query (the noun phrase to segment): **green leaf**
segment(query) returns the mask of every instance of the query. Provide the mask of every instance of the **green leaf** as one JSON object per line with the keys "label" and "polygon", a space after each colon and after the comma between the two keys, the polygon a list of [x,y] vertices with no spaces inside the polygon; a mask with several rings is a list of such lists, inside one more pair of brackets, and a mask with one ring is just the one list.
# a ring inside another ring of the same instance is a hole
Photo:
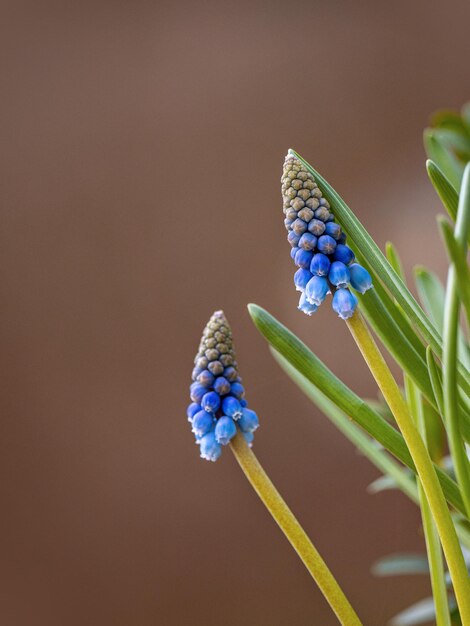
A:
{"label": "green leaf", "polygon": [[[439,215],[438,221],[442,236],[451,262],[455,268],[459,297],[465,309],[468,322],[470,323],[470,272],[466,260],[466,250],[455,240],[453,229],[447,220]],[[464,236],[466,240],[467,235]]]}
{"label": "green leaf", "polygon": [[405,284],[405,277],[403,268],[402,263],[400,257],[396,248],[392,242],[386,242],[386,256],[392,268],[403,281]]}
{"label": "green leaf", "polygon": [[[383,491],[400,489],[399,485],[393,477],[389,475],[383,475],[378,478],[368,485],[367,492],[373,495],[383,492]],[[409,476],[413,473],[409,472]],[[406,471],[407,470],[401,470]]]}
{"label": "green leaf", "polygon": [[390,475],[393,479],[395,486],[399,488],[412,500],[416,503],[418,502],[416,483],[396,461],[378,445],[376,441],[367,435],[357,426],[353,423],[347,415],[336,406],[316,385],[311,382],[289,363],[281,354],[271,347],[271,352],[280,366],[293,381],[330,420],[356,447],[359,451],[384,473]]}
{"label": "green leaf", "polygon": [[424,141],[425,147],[428,157],[434,161],[439,167],[447,178],[456,189],[460,188],[460,184],[463,173],[463,164],[460,162],[449,148],[449,135],[444,131],[433,129],[426,129],[424,133]]}
{"label": "green leaf", "polygon": [[[429,597],[418,602],[397,614],[390,622],[390,626],[417,626],[423,624],[435,624],[435,609],[433,597]],[[456,612],[456,606],[454,598],[449,598],[449,605],[454,619]]]}
{"label": "green leaf", "polygon": [[422,266],[418,266],[414,268],[415,282],[419,297],[425,310],[428,314],[436,327],[442,332],[444,313],[444,307],[445,293],[443,285],[436,275]]}
{"label": "green leaf", "polygon": [[449,215],[454,222],[456,218],[458,203],[458,191],[445,176],[437,165],[432,160],[428,159],[426,163],[427,172],[431,182],[432,183]]}
{"label": "green leaf", "polygon": [[428,368],[430,375],[431,382],[438,407],[440,415],[443,416],[444,414],[444,403],[443,396],[442,383],[439,371],[436,364],[432,350],[429,345],[426,350],[426,353]]}
{"label": "green leaf", "polygon": [[[442,355],[442,337],[434,326],[391,266],[370,235],[334,188],[313,167],[294,151],[291,151],[314,176],[325,197],[331,204],[337,219],[356,247],[367,260],[368,264],[374,271],[402,308],[405,313],[438,355]],[[470,396],[470,376],[462,365],[460,369],[459,382]]]}
{"label": "green leaf", "polygon": [[[283,356],[290,364],[315,385],[333,402],[397,458],[415,472],[411,457],[402,435],[398,432],[330,371],[311,350],[284,326],[265,310],[255,304],[251,304],[247,307],[256,326],[273,348]],[[446,497],[453,506],[465,516],[461,495],[456,484],[440,468],[436,467],[436,471]]]}
{"label": "green leaf", "polygon": [[[414,271],[415,275],[415,282],[418,292],[419,297],[425,310],[428,314],[437,328],[442,332],[444,316],[445,290],[439,278],[432,272],[421,266],[417,266]],[[459,331],[459,354],[463,363],[470,368],[470,359],[463,334]]]}
{"label": "green leaf", "polygon": [[383,577],[407,575],[412,575],[429,574],[429,565],[425,554],[403,553],[396,553],[381,558],[372,565],[371,570],[372,574],[379,577]]}

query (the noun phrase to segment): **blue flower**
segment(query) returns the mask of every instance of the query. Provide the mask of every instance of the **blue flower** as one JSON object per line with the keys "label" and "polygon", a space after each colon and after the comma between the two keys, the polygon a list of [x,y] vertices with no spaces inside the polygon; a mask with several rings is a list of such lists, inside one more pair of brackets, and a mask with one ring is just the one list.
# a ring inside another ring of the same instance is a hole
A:
{"label": "blue flower", "polygon": [[335,240],[331,236],[324,234],[318,238],[318,242],[317,247],[319,251],[323,253],[328,255],[332,254],[335,250],[337,244]]}
{"label": "blue flower", "polygon": [[211,386],[214,380],[214,375],[208,370],[206,369],[201,371],[197,376],[196,380],[202,385],[207,388]]}
{"label": "blue flower", "polygon": [[288,234],[288,240],[291,246],[293,247],[297,247],[300,239],[300,236],[295,233],[295,232],[291,230]]}
{"label": "blue flower", "polygon": [[223,372],[223,374],[224,378],[230,382],[235,382],[238,378],[238,373],[236,369],[232,366],[228,366],[230,367],[225,368]]}
{"label": "blue flower", "polygon": [[[354,262],[354,253],[346,244],[347,237],[337,222],[328,202],[323,196],[312,174],[294,154],[289,153],[286,157],[281,181],[285,224],[288,231],[288,241],[292,247],[291,255],[295,263],[300,269],[295,272],[294,279],[295,288],[301,292],[298,308],[307,315],[311,315],[323,301],[328,293],[334,292],[333,307],[344,320],[352,315],[357,305],[356,297],[349,290],[350,285],[362,294],[372,286],[372,280],[366,270],[357,264],[350,265]],[[196,363],[204,369],[204,364]]]}
{"label": "blue flower", "polygon": [[202,408],[206,411],[210,413],[216,413],[220,406],[221,402],[220,395],[215,391],[210,391],[204,395],[201,402]]}
{"label": "blue flower", "polygon": [[215,432],[211,431],[201,438],[200,443],[200,456],[204,459],[214,462],[220,457],[222,452],[222,448],[220,444],[216,441]]}
{"label": "blue flower", "polygon": [[309,302],[307,300],[305,292],[302,292],[299,301],[298,309],[310,316],[317,310],[318,306]]}
{"label": "blue flower", "polygon": [[244,397],[245,393],[245,390],[242,384],[235,382],[232,386],[231,393],[234,397],[240,400]]}
{"label": "blue flower", "polygon": [[207,388],[197,382],[193,382],[190,387],[190,396],[192,401],[197,403],[200,404],[202,400],[202,398],[207,391]]}
{"label": "blue flower", "polygon": [[221,396],[226,395],[230,392],[231,388],[231,385],[228,380],[227,380],[223,377],[218,377],[215,381],[213,387],[214,387],[214,391]]}
{"label": "blue flower", "polygon": [[219,418],[216,423],[215,430],[215,438],[218,443],[223,445],[227,445],[232,438],[236,435],[237,431],[237,426],[232,418],[224,415]]}
{"label": "blue flower", "polygon": [[346,265],[348,265],[353,261],[355,257],[354,253],[347,245],[343,244],[338,244],[334,253],[334,261],[340,261]]}
{"label": "blue flower", "polygon": [[329,281],[338,288],[345,287],[349,284],[350,277],[350,273],[348,267],[343,263],[338,261],[334,261],[331,265],[330,270],[328,276]]}
{"label": "blue flower", "polygon": [[247,432],[254,432],[259,426],[259,421],[257,415],[254,411],[247,408],[244,408],[241,416],[238,421],[238,423],[242,431]]}
{"label": "blue flower", "polygon": [[193,416],[192,423],[192,430],[195,435],[199,437],[203,436],[207,433],[213,428],[214,422],[214,418],[213,414],[203,410],[198,412]]}
{"label": "blue flower", "polygon": [[347,289],[341,288],[342,289],[337,289],[333,297],[332,306],[333,310],[337,313],[340,318],[344,320],[349,319],[354,313],[357,307],[358,302],[356,296],[352,292]]}
{"label": "blue flower", "polygon": [[[336,240],[339,240],[341,236],[342,232],[340,225],[333,221],[329,221],[325,226],[325,234],[326,234],[332,237]],[[330,218],[332,217],[330,214]]]}
{"label": "blue flower", "polygon": [[300,248],[296,246],[296,247],[291,248],[290,254],[292,259],[295,260],[295,256],[296,254],[300,249]]}
{"label": "blue flower", "polygon": [[196,413],[202,410],[202,408],[199,404],[192,402],[194,403],[189,404],[187,408],[187,413],[188,421],[192,422],[192,419]]}
{"label": "blue flower", "polygon": [[326,276],[328,275],[331,263],[328,257],[322,253],[318,253],[314,255],[311,263],[310,268],[311,273],[320,276]]}
{"label": "blue flower", "polygon": [[222,410],[225,415],[230,417],[236,421],[241,417],[242,413],[242,406],[239,400],[232,396],[228,396],[223,399],[222,404]]}
{"label": "blue flower", "polygon": [[301,268],[308,269],[310,266],[311,261],[313,256],[312,252],[304,249],[298,248],[297,252],[294,259],[296,265]]}
{"label": "blue flower", "polygon": [[352,287],[356,290],[363,294],[372,287],[372,279],[368,271],[358,263],[354,263],[349,266],[350,276],[350,282]]}
{"label": "blue flower", "polygon": [[[253,440],[252,432],[258,427],[258,419],[255,413],[247,408],[247,402],[244,397],[245,393],[238,371],[238,367],[233,348],[232,334],[228,323],[222,311],[218,311],[213,314],[204,330],[196,358],[192,376],[193,381],[190,387],[191,403],[187,409],[187,416],[200,449],[201,457],[214,462],[220,457],[223,445],[227,445],[237,432],[244,436],[250,447]],[[301,270],[306,272],[311,277],[309,270]]]}
{"label": "blue flower", "polygon": [[298,269],[294,276],[294,283],[298,291],[304,291],[305,287],[312,277],[311,272],[306,269]]}
{"label": "blue flower", "polygon": [[317,237],[321,236],[325,231],[326,226],[324,222],[318,219],[311,219],[311,220],[308,224],[308,231]]}
{"label": "blue flower", "polygon": [[298,246],[304,250],[313,251],[315,248],[317,244],[317,237],[313,235],[310,233],[304,233],[301,237],[299,241]]}
{"label": "blue flower", "polygon": [[326,278],[314,275],[307,284],[305,291],[306,299],[312,304],[319,306],[323,301],[328,293],[330,293],[328,282]]}

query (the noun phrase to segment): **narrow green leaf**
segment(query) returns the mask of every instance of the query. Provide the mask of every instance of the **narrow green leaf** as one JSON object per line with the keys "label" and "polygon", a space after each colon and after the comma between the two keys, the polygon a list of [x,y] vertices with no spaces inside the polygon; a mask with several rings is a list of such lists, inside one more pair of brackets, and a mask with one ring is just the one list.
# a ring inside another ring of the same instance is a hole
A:
{"label": "narrow green leaf", "polygon": [[[406,314],[439,356],[442,354],[442,337],[393,269],[370,235],[334,188],[306,161],[294,151],[291,151],[314,176],[325,197],[331,204],[337,219],[356,247],[363,255]],[[459,382],[470,396],[470,375],[462,366],[460,370]]]}
{"label": "narrow green leaf", "polygon": [[466,250],[455,240],[453,229],[447,220],[439,215],[438,220],[439,225],[451,263],[455,266],[457,285],[459,293],[459,298],[464,306],[468,322],[470,323],[470,272],[466,260]]}
{"label": "narrow green leaf", "polygon": [[278,352],[274,348],[270,347],[271,352],[280,366],[294,382],[307,396],[357,448],[363,455],[367,458],[382,472],[392,477],[396,486],[402,490],[414,503],[418,503],[416,483],[396,461],[378,445],[376,441],[367,435],[316,386],[305,377]]}
{"label": "narrow green leaf", "polygon": [[426,163],[426,167],[429,178],[448,213],[452,220],[455,222],[458,204],[458,192],[457,190],[446,177],[434,161],[428,159]]}
{"label": "narrow green leaf", "polygon": [[[389,475],[383,475],[378,478],[368,485],[367,492],[373,495],[389,490],[395,490],[400,488],[395,479]],[[413,473],[409,472],[410,476]]]}
{"label": "narrow green leaf", "polygon": [[444,307],[445,293],[443,285],[436,275],[422,266],[418,266],[414,268],[415,282],[419,297],[423,305],[424,309],[429,315],[437,329],[442,332],[444,313]]}
{"label": "narrow green leaf", "polygon": [[[389,622],[390,626],[418,626],[424,624],[428,624],[435,623],[435,612],[434,601],[432,597],[429,597],[418,602],[409,607],[398,614]],[[449,598],[449,605],[452,612],[452,617],[455,617],[456,606],[454,598]]]}
{"label": "narrow green leaf", "polygon": [[443,391],[442,388],[442,384],[440,374],[436,364],[432,350],[429,345],[426,350],[426,354],[428,369],[430,376],[432,386],[440,415],[443,416],[444,414]]}
{"label": "narrow green leaf", "polygon": [[433,129],[426,129],[424,132],[424,141],[425,147],[428,157],[436,163],[454,187],[458,190],[463,173],[463,166],[450,150],[446,141],[447,136],[444,132]]}
{"label": "narrow green leaf", "polygon": [[[417,266],[414,271],[415,275],[415,282],[419,296],[425,310],[428,314],[436,327],[442,332],[444,316],[445,291],[444,287],[438,277],[432,272],[421,266]],[[468,369],[470,367],[470,359],[463,334],[459,331],[459,354],[462,361]]]}
{"label": "narrow green leaf", "polygon": [[392,268],[403,281],[405,284],[405,276],[402,264],[400,257],[396,248],[392,242],[386,242],[386,256]]}
{"label": "narrow green leaf", "polygon": [[[255,304],[251,304],[247,307],[256,326],[274,349],[287,359],[289,363],[315,385],[332,401],[398,459],[415,472],[414,465],[402,435],[398,432],[340,380],[318,359],[315,354],[292,333],[265,310]],[[465,515],[461,495],[455,482],[441,470],[436,467],[436,471],[446,497],[455,508]]]}
{"label": "narrow green leaf", "polygon": [[408,575],[414,575],[429,574],[429,565],[425,554],[403,553],[397,553],[382,557],[373,564],[371,568],[371,573],[376,576],[381,577]]}

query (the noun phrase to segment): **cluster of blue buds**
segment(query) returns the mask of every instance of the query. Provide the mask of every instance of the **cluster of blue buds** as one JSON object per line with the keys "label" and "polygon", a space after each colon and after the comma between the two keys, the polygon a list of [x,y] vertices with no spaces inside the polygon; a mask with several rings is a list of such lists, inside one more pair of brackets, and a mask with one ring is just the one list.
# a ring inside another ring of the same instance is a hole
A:
{"label": "cluster of blue buds", "polygon": [[313,176],[295,155],[288,153],[285,159],[281,181],[282,185],[283,208],[285,216],[284,224],[288,232],[288,240],[292,248],[291,257],[298,268],[294,276],[295,287],[301,294],[298,308],[308,315],[312,315],[324,300],[328,294],[333,292],[332,308],[343,319],[349,319],[354,313],[357,306],[357,299],[350,287],[363,294],[372,287],[372,279],[367,270],[357,263],[353,252],[346,244],[346,236],[335,219],[329,204],[318,187]]}
{"label": "cluster of blue buds", "polygon": [[195,360],[190,389],[191,404],[187,407],[187,416],[200,449],[201,457],[214,462],[221,456],[222,446],[227,445],[234,436],[240,431],[250,447],[254,438],[254,432],[259,426],[258,418],[255,412],[248,408],[244,390],[238,371],[233,345],[231,330],[223,311],[215,311],[204,330]]}

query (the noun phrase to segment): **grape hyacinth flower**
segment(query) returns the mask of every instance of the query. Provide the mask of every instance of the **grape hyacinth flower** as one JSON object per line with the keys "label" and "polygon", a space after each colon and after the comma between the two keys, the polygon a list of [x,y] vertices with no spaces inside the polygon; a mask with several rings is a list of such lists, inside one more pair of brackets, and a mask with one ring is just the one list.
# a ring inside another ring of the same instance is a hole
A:
{"label": "grape hyacinth flower", "polygon": [[318,187],[314,177],[297,157],[289,152],[286,156],[281,180],[285,225],[288,232],[287,239],[292,247],[291,256],[298,269],[294,276],[294,283],[297,290],[301,292],[298,309],[310,316],[321,304],[329,293],[333,294],[332,307],[341,319],[351,318],[357,307],[357,297],[350,291],[350,287],[362,294],[372,287],[372,280],[368,271],[356,262],[354,252],[346,244],[346,235],[336,221],[327,201]]}
{"label": "grape hyacinth flower", "polygon": [[[255,432],[259,425],[258,417],[255,412],[248,408],[244,390],[239,374],[233,346],[231,329],[223,312],[218,311],[213,314],[204,330],[195,360],[190,389],[191,404],[187,407],[187,416],[200,449],[201,458],[215,462],[222,454],[222,447],[228,444],[239,430],[251,447]],[[311,277],[310,271],[304,270],[307,274]]]}

